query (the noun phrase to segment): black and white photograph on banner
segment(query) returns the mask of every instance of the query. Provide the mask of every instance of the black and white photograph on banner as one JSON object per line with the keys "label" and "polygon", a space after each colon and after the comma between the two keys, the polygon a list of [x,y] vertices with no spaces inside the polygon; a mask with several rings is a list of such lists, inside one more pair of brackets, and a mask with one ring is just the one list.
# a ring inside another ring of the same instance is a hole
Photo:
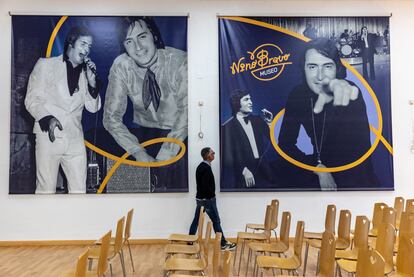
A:
{"label": "black and white photograph on banner", "polygon": [[95,193],[188,192],[187,159],[188,111],[187,94],[187,16],[158,17],[136,16],[36,16],[12,15],[12,79],[10,173],[9,194]]}
{"label": "black and white photograph on banner", "polygon": [[232,17],[219,17],[221,160],[221,191],[299,191],[316,190],[329,191],[352,190],[393,190],[392,143],[391,123],[390,44],[389,17]]}

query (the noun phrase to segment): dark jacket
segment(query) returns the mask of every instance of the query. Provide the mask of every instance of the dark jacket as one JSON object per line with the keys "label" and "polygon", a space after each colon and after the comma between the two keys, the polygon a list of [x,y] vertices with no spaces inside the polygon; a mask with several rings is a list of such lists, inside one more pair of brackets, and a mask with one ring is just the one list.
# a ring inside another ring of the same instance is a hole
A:
{"label": "dark jacket", "polygon": [[197,191],[196,198],[199,199],[210,199],[214,197],[215,197],[215,181],[213,173],[210,165],[203,161],[199,165],[196,170],[196,175]]}

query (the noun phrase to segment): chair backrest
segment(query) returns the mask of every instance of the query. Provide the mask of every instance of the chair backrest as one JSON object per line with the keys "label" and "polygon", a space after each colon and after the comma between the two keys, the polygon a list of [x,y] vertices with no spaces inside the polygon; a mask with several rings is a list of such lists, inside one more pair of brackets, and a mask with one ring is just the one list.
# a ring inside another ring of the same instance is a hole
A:
{"label": "chair backrest", "polygon": [[271,205],[267,205],[266,210],[265,217],[264,228],[264,232],[266,235],[268,241],[270,241],[271,227],[272,215],[273,211],[273,207]]}
{"label": "chair backrest", "polygon": [[98,262],[97,275],[98,277],[102,277],[105,271],[106,272],[108,268],[108,255],[110,243],[111,235],[111,231],[109,231],[100,239],[101,241],[100,252]]}
{"label": "chair backrest", "polygon": [[385,207],[383,211],[383,218],[382,223],[389,223],[393,226],[395,227],[396,225],[396,218],[397,214],[395,209],[392,207]]}
{"label": "chair backrest", "polygon": [[402,233],[414,233],[414,213],[412,212],[403,212],[401,216],[400,227],[399,232]]}
{"label": "chair backrest", "polygon": [[132,221],[133,217],[134,209],[132,209],[128,211],[127,216],[125,227],[124,234],[124,241],[129,239],[131,236],[131,229]]}
{"label": "chair backrest", "polygon": [[302,261],[302,249],[304,234],[304,221],[298,221],[297,224],[294,242],[294,254],[299,260],[301,265]]}
{"label": "chair backrest", "polygon": [[385,264],[384,260],[377,250],[361,249],[358,252],[357,264],[356,273],[355,277],[384,277],[384,270]]}
{"label": "chair backrest", "polygon": [[373,229],[377,229],[383,219],[383,213],[384,209],[388,206],[384,203],[375,203],[374,206],[374,208],[372,220],[372,227]]}
{"label": "chair backrest", "polygon": [[205,235],[205,238],[203,244],[201,244],[202,250],[204,255],[203,257],[205,261],[206,264],[208,264],[208,258],[209,248],[210,238],[211,240],[212,223],[210,220],[207,224]]}
{"label": "chair backrest", "polygon": [[370,222],[366,216],[357,216],[356,219],[354,237],[354,247],[360,249],[367,249],[368,247],[368,236],[369,232]]}
{"label": "chair backrest", "polygon": [[336,206],[333,204],[327,206],[326,214],[325,219],[325,231],[331,232],[335,234],[335,230],[336,214]]}
{"label": "chair backrest", "polygon": [[280,230],[280,241],[286,245],[287,246],[289,246],[290,225],[291,223],[291,216],[290,212],[286,211],[282,213],[282,218]]}
{"label": "chair backrest", "polygon": [[397,267],[397,273],[401,274],[405,274],[407,276],[414,276],[414,234],[404,233],[399,235],[399,246],[397,256],[396,269]]}
{"label": "chair backrest", "polygon": [[382,223],[378,228],[378,234],[376,242],[376,246],[375,249],[380,253],[384,260],[386,264],[390,266],[392,269],[393,265],[393,254],[395,239],[395,227],[391,225],[393,224],[387,223]]}
{"label": "chair backrest", "polygon": [[86,275],[87,266],[87,262],[89,251],[89,249],[87,249],[84,253],[79,256],[76,268],[75,277],[85,277]]}
{"label": "chair backrest", "polygon": [[222,234],[221,232],[217,232],[216,231],[215,236],[213,251],[213,276],[216,277],[220,277],[219,271],[220,269],[221,248],[221,242]]}
{"label": "chair backrest", "polygon": [[124,229],[125,217],[123,217],[118,220],[117,225],[115,237],[114,246],[114,252],[115,254],[119,252],[120,252],[121,248],[122,248],[123,240]]}
{"label": "chair backrest", "polygon": [[321,248],[320,257],[320,274],[325,277],[334,277],[335,265],[335,253],[336,249],[335,244],[335,237],[333,233],[325,231],[322,236]]}
{"label": "chair backrest", "polygon": [[338,238],[343,239],[341,240],[347,241],[350,245],[351,237],[350,239],[351,220],[351,212],[348,210],[341,210],[340,213],[339,221],[338,226]]}
{"label": "chair backrest", "polygon": [[203,231],[205,219],[204,207],[202,206],[200,209],[199,219],[198,224],[197,239],[198,243],[201,243],[203,239]]}
{"label": "chair backrest", "polygon": [[277,199],[273,199],[271,202],[271,205],[273,209],[272,212],[272,216],[270,225],[270,229],[276,229],[278,226],[278,221],[279,205],[279,201]]}
{"label": "chair backrest", "polygon": [[414,212],[414,199],[407,199],[406,202],[406,206],[405,211],[408,212]]}
{"label": "chair backrest", "polygon": [[401,215],[404,210],[404,201],[405,201],[403,197],[395,197],[394,204],[394,208],[396,211],[396,218],[397,226],[400,221]]}
{"label": "chair backrest", "polygon": [[221,277],[230,277],[230,264],[232,253],[228,250],[227,249],[224,253],[223,262],[223,273]]}

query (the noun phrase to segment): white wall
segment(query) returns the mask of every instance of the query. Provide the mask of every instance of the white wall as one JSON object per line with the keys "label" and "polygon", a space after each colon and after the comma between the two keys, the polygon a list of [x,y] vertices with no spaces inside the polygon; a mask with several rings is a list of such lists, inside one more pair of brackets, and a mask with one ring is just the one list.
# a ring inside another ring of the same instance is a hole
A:
{"label": "white wall", "polygon": [[[217,33],[217,15],[344,15],[387,15],[392,13],[391,30],[392,100],[395,192],[284,192],[262,193],[218,193],[218,204],[225,236],[234,237],[237,231],[242,230],[245,222],[261,222],[265,205],[273,198],[280,199],[280,209],[292,211],[293,220],[305,220],[307,230],[320,230],[326,205],[335,202],[338,209],[349,208],[354,215],[363,214],[371,216],[374,201],[384,201],[392,206],[394,196],[398,195],[414,199],[414,186],[412,170],[414,163],[414,156],[409,152],[411,136],[411,115],[408,99],[414,99],[412,66],[414,62],[413,52],[414,40],[414,2],[404,1],[216,1],[177,0],[173,1],[151,0],[120,0],[116,1],[92,0],[76,0],[68,1],[46,0],[33,1],[0,0],[0,36],[2,40],[0,55],[0,125],[0,232],[0,240],[94,239],[100,236],[106,229],[115,227],[115,221],[131,207],[135,208],[135,220],[133,224],[133,236],[139,238],[165,238],[171,232],[187,232],[195,208],[195,168],[199,161],[199,152],[202,147],[210,144],[218,153],[219,147],[218,44]],[[8,195],[10,103],[10,45],[11,29],[9,11],[17,13],[44,14],[115,15],[123,14],[184,15],[189,14],[188,52],[189,64],[189,162],[190,192],[181,194],[51,195]],[[196,103],[201,100],[205,102],[202,125],[206,135],[203,141],[197,138],[199,126],[199,110]],[[219,163],[218,159],[213,165],[218,184]]]}

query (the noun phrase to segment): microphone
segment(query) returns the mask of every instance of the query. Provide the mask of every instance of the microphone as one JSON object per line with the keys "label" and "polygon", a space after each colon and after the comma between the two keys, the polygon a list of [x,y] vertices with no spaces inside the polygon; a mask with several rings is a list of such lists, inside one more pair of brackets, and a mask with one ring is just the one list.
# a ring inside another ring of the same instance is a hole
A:
{"label": "microphone", "polygon": [[[93,74],[97,76],[96,67],[93,67],[91,63],[91,59],[87,56],[85,56],[84,60],[84,64],[91,70]],[[86,66],[84,69],[86,70]]]}

